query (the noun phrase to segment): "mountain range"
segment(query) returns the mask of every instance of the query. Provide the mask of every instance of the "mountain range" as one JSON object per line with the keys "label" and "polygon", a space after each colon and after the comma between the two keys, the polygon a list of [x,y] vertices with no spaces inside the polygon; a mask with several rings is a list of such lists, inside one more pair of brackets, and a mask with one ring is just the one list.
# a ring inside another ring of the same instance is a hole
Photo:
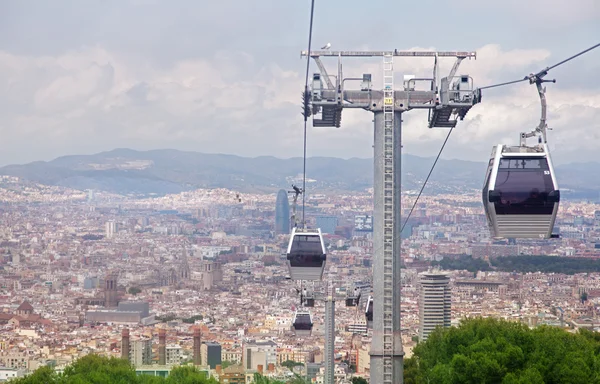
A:
{"label": "mountain range", "polygon": [[[115,150],[89,155],[63,156],[47,162],[39,161],[21,165],[9,165],[0,168],[0,175],[8,175],[47,185],[61,186],[81,190],[92,189],[127,195],[162,195],[200,188],[226,188],[243,192],[273,192],[283,188],[289,188],[292,182],[300,183],[303,166],[302,158],[283,159],[267,156],[251,158],[221,154],[208,154],[167,149],[144,151],[124,149]],[[346,159],[326,157],[312,157],[307,159],[307,177],[311,189],[319,191],[335,190],[342,191],[357,191],[372,187],[373,181],[373,160],[356,158]],[[449,192],[458,193],[481,188],[486,168],[486,162],[440,159],[437,164],[425,190],[426,194]],[[600,163],[573,163],[556,167],[556,173],[562,191],[574,197],[597,199],[600,188]],[[435,159],[406,154],[403,157],[403,189],[419,190]]]}

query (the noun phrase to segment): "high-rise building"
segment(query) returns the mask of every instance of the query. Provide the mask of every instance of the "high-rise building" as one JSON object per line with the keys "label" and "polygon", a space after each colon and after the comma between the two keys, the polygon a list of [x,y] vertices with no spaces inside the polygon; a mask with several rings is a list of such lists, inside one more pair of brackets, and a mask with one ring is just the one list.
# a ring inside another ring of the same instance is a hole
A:
{"label": "high-rise building", "polygon": [[112,238],[114,235],[118,230],[118,226],[116,222],[112,221],[109,221],[105,223],[105,234],[106,238]]}
{"label": "high-rise building", "polygon": [[200,328],[194,328],[193,331],[193,361],[194,365],[201,365],[201,332]]}
{"label": "high-rise building", "polygon": [[316,219],[316,224],[318,228],[320,228],[322,233],[333,234],[335,234],[335,231],[338,224],[338,218],[335,216],[317,216]]}
{"label": "high-rise building", "polygon": [[158,332],[159,336],[159,347],[158,351],[159,356],[159,360],[158,364],[161,365],[166,365],[166,330],[161,328]]}
{"label": "high-rise building", "polygon": [[130,345],[130,352],[129,357],[131,364],[137,367],[144,365],[151,365],[153,356],[152,351],[152,340],[148,338],[134,340]]}
{"label": "high-rise building", "polygon": [[242,349],[243,356],[242,357],[244,369],[256,370],[259,365],[267,366],[271,363],[276,365],[277,361],[277,344],[270,340],[268,341],[258,341],[245,344]]}
{"label": "high-rise building", "polygon": [[373,217],[368,215],[357,215],[354,219],[354,230],[358,232],[373,232]]}
{"label": "high-rise building", "polygon": [[451,327],[451,292],[449,284],[450,279],[447,274],[432,272],[421,273],[420,284],[420,294],[419,313],[420,317],[419,332],[419,337],[420,341],[426,341],[429,335],[437,326],[446,327]]}
{"label": "high-rise building", "polygon": [[182,347],[179,345],[177,345],[173,344],[175,345],[170,345],[166,346],[166,365],[177,365],[181,363],[182,353]]}
{"label": "high-rise building", "polygon": [[288,195],[287,190],[281,189],[278,193],[276,201],[275,214],[275,234],[290,234],[290,211]]}
{"label": "high-rise building", "polygon": [[104,300],[105,298],[104,307],[109,308],[117,307],[118,303],[118,297],[117,274],[109,272],[105,277],[104,286]]}
{"label": "high-rise building", "polygon": [[122,330],[122,339],[121,354],[121,358],[124,359],[129,359],[130,353],[130,337],[129,330],[130,329],[126,328]]}
{"label": "high-rise building", "polygon": [[203,366],[210,366],[211,369],[215,369],[218,364],[219,366],[222,362],[222,354],[221,345],[217,343],[211,342],[205,342],[207,343],[202,343],[201,348],[201,361]]}

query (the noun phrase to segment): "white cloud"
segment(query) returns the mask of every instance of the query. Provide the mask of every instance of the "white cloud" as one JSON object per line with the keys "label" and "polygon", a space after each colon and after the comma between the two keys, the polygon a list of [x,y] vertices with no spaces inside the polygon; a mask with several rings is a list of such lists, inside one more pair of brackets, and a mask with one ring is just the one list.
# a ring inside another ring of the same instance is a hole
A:
{"label": "white cloud", "polygon": [[501,2],[484,2],[477,0],[460,0],[457,6],[469,7],[474,10],[485,10],[490,16],[499,12],[509,14],[518,21],[530,24],[533,26],[551,29],[559,27],[564,27],[583,22],[596,20],[600,20],[600,3],[596,0],[529,0],[525,1],[519,0],[505,0]]}
{"label": "white cloud", "polygon": [[[283,68],[275,63],[261,62],[245,52],[223,51],[212,57],[180,60],[170,67],[155,67],[137,57],[125,56],[97,46],[86,47],[56,56],[23,56],[0,51],[0,80],[9,85],[7,92],[0,92],[0,133],[6,146],[0,159],[0,163],[21,162],[50,158],[69,153],[86,153],[126,146],[141,149],[168,147],[200,151],[289,157],[302,155],[302,119],[300,115],[300,98],[304,77],[301,67]],[[539,102],[534,88],[523,83],[504,90],[485,91],[482,105],[475,106],[456,130],[446,153],[450,157],[477,159],[487,156],[492,146],[500,140],[515,140],[522,129],[535,127],[539,118]],[[600,98],[597,91],[561,88],[558,84],[548,86],[550,126],[556,128],[551,134],[557,153],[567,159],[580,148],[578,159],[585,152],[591,160],[599,144]],[[309,154],[349,157],[366,157],[372,154],[372,116],[367,112],[346,110],[343,115],[342,128],[309,128]],[[546,66],[551,53],[546,50],[503,50],[499,45],[487,45],[478,50],[478,60],[465,61],[459,73],[469,73],[481,85],[508,80]],[[412,111],[404,116],[404,137],[406,150],[416,154],[434,155],[447,130],[428,129],[424,111]],[[381,64],[379,60],[348,60],[344,61],[344,75],[353,77],[371,71],[376,88],[381,82]],[[396,61],[397,82],[400,86],[403,73],[431,76],[432,59],[404,59]],[[440,72],[442,76],[449,71],[453,60],[443,60]],[[333,61],[326,63],[333,74]]]}

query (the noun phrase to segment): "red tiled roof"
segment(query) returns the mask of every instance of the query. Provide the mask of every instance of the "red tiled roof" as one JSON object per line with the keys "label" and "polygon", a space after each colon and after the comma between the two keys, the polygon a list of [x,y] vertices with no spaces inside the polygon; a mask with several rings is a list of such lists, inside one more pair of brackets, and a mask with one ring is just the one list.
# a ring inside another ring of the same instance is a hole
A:
{"label": "red tiled roof", "polygon": [[24,301],[17,309],[17,311],[33,311],[33,308],[31,304],[26,301]]}

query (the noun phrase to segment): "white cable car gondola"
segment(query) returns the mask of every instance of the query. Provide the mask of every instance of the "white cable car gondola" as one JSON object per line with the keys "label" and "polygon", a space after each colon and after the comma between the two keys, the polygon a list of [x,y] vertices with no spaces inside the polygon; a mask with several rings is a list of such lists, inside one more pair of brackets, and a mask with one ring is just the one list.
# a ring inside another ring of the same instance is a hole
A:
{"label": "white cable car gondola", "polygon": [[552,232],[559,205],[560,195],[548,149],[546,144],[540,144],[534,147],[529,147],[524,145],[511,147],[503,145],[499,145],[493,148],[486,175],[482,198],[491,236],[495,238],[534,238],[545,239],[553,237]]}
{"label": "white cable car gondola", "polygon": [[313,325],[312,317],[309,311],[300,309],[295,312],[294,317],[292,323],[292,328],[294,331],[296,336],[310,336],[312,331]]}
{"label": "white cable car gondola", "polygon": [[326,254],[322,236],[320,229],[313,230],[293,228],[287,251],[287,257],[290,274],[292,280],[321,280],[325,268]]}
{"label": "white cable car gondola", "polygon": [[359,287],[354,287],[353,292],[349,291],[348,291],[346,299],[346,307],[353,307],[357,306],[360,301],[360,299],[361,293]]}
{"label": "white cable car gondola", "polygon": [[301,303],[306,307],[314,307],[315,299],[314,291],[304,288],[301,295]]}
{"label": "white cable car gondola", "polygon": [[365,312],[366,319],[367,321],[367,327],[372,329],[373,325],[373,297],[370,295],[367,301]]}

